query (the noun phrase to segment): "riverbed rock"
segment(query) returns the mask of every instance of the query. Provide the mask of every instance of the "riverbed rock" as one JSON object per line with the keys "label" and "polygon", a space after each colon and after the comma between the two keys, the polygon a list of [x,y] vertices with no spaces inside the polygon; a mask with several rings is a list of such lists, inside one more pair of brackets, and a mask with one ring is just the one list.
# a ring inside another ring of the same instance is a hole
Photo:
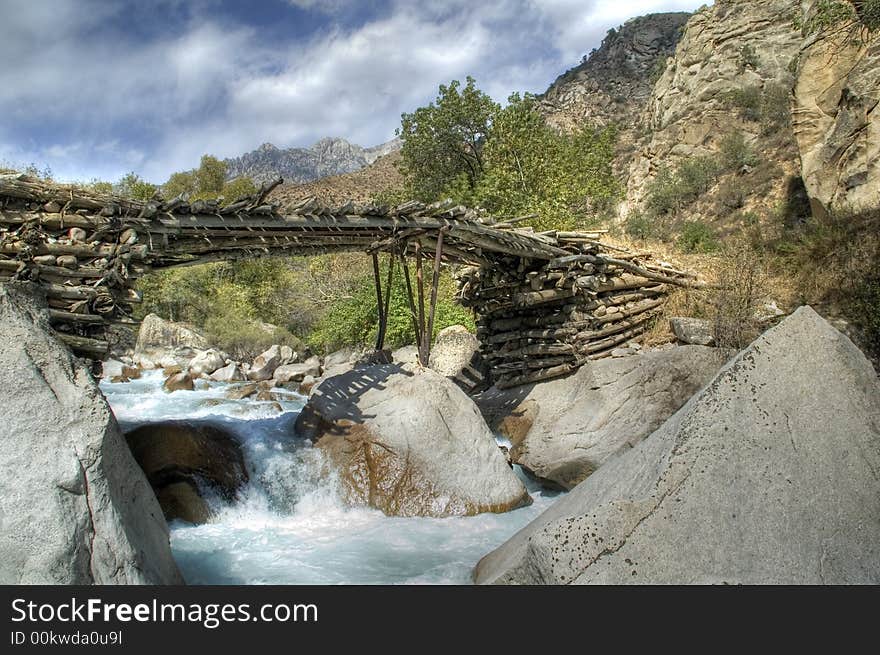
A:
{"label": "riverbed rock", "polygon": [[317,381],[316,377],[310,375],[306,375],[299,384],[297,388],[298,393],[305,395],[309,395],[311,392]]}
{"label": "riverbed rock", "polygon": [[279,345],[274,345],[256,357],[247,375],[249,380],[256,381],[270,380],[281,361],[281,351]]}
{"label": "riverbed rock", "polygon": [[294,382],[300,382],[308,376],[316,378],[321,374],[320,360],[315,355],[304,362],[297,364],[290,364],[278,367],[274,373],[275,384],[279,386]]}
{"label": "riverbed rock", "polygon": [[692,345],[711,346],[715,342],[712,325],[708,320],[689,317],[673,317],[669,319],[671,328],[676,338],[682,343]]}
{"label": "riverbed rock", "polygon": [[34,285],[19,283],[0,284],[0,322],[3,338],[0,342],[0,404],[4,418],[0,424],[0,584],[179,584],[183,581],[170,551],[168,527],[146,479],[129,452],[112,411],[85,366],[52,335],[47,319],[45,299]]}
{"label": "riverbed rock", "polygon": [[392,352],[392,356],[393,362],[401,364],[415,364],[418,360],[419,355],[418,348],[414,345],[408,345],[397,349]]}
{"label": "riverbed rock", "polygon": [[230,362],[230,363],[214,371],[210,376],[212,380],[226,383],[237,382],[246,380],[246,377],[239,364],[235,362]]}
{"label": "riverbed rock", "polygon": [[225,395],[226,398],[232,400],[242,400],[251,396],[257,393],[259,389],[258,383],[249,383],[247,384],[239,385],[226,390]]}
{"label": "riverbed rock", "polygon": [[466,391],[470,392],[482,386],[486,377],[483,362],[479,350],[479,343],[476,337],[463,326],[459,325],[454,325],[441,330],[437,335],[429,356],[429,367],[441,374],[451,378]]}
{"label": "riverbed rock", "polygon": [[179,372],[168,377],[163,384],[163,390],[169,393],[182,390],[189,391],[194,391],[194,383],[192,378],[187,372]]}
{"label": "riverbed rock", "polygon": [[134,352],[135,359],[145,357],[164,366],[173,363],[185,366],[199,351],[209,349],[209,344],[206,338],[189,325],[165,320],[154,314],[149,314],[142,320]]}
{"label": "riverbed rock", "polygon": [[140,426],[126,434],[126,439],[137,462],[149,480],[167,520],[179,519],[195,524],[204,523],[211,515],[209,504],[205,499],[203,490],[217,494],[228,502],[233,501],[239,488],[249,479],[241,448],[236,439],[222,427],[213,424],[182,421],[169,421]]}
{"label": "riverbed rock", "polygon": [[363,353],[350,347],[346,347],[329,354],[324,358],[323,367],[328,369],[336,366],[343,365],[353,364]]}
{"label": "riverbed rock", "polygon": [[725,365],[713,381],[639,446],[611,461],[478,564],[475,580],[481,583],[609,583],[878,584],[880,576],[880,383],[869,362],[853,343],[808,307],[802,307]]}
{"label": "riverbed rock", "polygon": [[344,497],[353,505],[370,505],[390,515],[442,517],[508,511],[531,501],[526,489],[508,466],[491,433],[473,402],[450,380],[434,371],[387,364],[358,369],[323,381],[316,387],[296,423],[297,433],[314,441],[338,472]]}
{"label": "riverbed rock", "polygon": [[610,458],[630,449],[656,429],[712,378],[724,362],[716,349],[697,346],[683,346],[667,351],[646,353],[618,359],[606,359],[590,362],[568,377],[516,389],[500,391],[492,389],[479,396],[478,402],[491,427],[501,432],[513,428],[511,459],[551,488],[571,489],[594,472]]}
{"label": "riverbed rock", "polygon": [[214,349],[210,349],[199,353],[189,362],[188,371],[192,377],[197,377],[205,375],[210,375],[225,365],[226,360],[223,354]]}

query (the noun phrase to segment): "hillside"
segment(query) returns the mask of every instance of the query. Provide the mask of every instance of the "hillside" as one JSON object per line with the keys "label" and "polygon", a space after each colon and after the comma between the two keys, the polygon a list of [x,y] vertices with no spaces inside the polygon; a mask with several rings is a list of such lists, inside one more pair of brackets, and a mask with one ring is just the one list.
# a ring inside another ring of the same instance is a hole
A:
{"label": "hillside", "polygon": [[380,195],[395,191],[402,186],[403,178],[395,165],[402,159],[398,150],[377,159],[372,163],[357,171],[328,177],[305,183],[286,183],[277,188],[270,197],[284,206],[291,205],[304,198],[314,196],[329,204],[338,204],[351,200],[358,202],[370,202]]}
{"label": "hillside", "polygon": [[259,183],[282,177],[286,180],[297,183],[304,183],[330,176],[354,172],[374,162],[380,157],[400,149],[400,143],[398,139],[370,148],[364,148],[340,138],[324,138],[309,148],[294,148],[280,149],[270,143],[265,143],[258,148],[235,158],[225,160],[227,167],[227,179],[233,179],[240,176],[247,176]]}

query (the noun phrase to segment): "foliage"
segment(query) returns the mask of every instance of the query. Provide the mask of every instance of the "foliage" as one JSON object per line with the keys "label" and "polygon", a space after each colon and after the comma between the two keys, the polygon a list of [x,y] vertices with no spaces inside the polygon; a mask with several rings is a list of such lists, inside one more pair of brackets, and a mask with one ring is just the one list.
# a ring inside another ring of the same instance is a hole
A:
{"label": "foliage", "polygon": [[760,61],[756,50],[752,44],[745,44],[740,48],[739,59],[740,68],[743,72],[747,69],[757,70],[760,64]]}
{"label": "foliage", "polygon": [[868,34],[880,29],[880,0],[818,0],[805,17],[801,11],[797,11],[794,16],[794,26],[805,34],[843,34],[849,38],[866,40]]}
{"label": "foliage", "polygon": [[656,216],[675,213],[694,201],[711,188],[718,173],[718,166],[713,158],[706,156],[695,156],[681,161],[674,170],[667,167],[661,168],[656,176],[648,185],[646,205],[650,213]]}
{"label": "foliage", "polygon": [[718,284],[720,288],[714,298],[714,306],[713,326],[715,342],[718,347],[739,350],[745,347],[757,336],[759,329],[756,313],[764,285],[764,275],[759,263],[761,258],[745,243],[735,242],[726,245],[722,251],[718,264]]}
{"label": "foliage", "polygon": [[595,214],[609,208],[620,191],[611,169],[616,134],[613,128],[599,130],[586,126],[575,134],[561,134],[548,127],[537,109],[534,97],[512,94],[503,110],[476,87],[473,79],[469,77],[463,91],[457,81],[441,87],[436,102],[404,115],[400,134],[403,141],[401,167],[409,194],[426,202],[449,198],[464,204],[482,206],[496,215],[517,216],[536,214],[539,218],[531,223],[538,229],[585,227]]}
{"label": "foliage", "polygon": [[183,195],[191,200],[202,199],[211,199],[222,197],[222,204],[229,204],[245,196],[255,193],[259,188],[249,177],[240,176],[226,183],[226,163],[211,155],[202,155],[199,168],[189,171],[184,171],[172,173],[168,180],[162,187],[162,192],[166,198],[172,198]]}
{"label": "foliage", "polygon": [[496,215],[538,215],[530,224],[539,229],[559,229],[583,227],[597,208],[606,207],[619,191],[611,169],[615,133],[613,129],[593,130],[587,127],[572,135],[562,135],[546,125],[531,96],[521,97],[514,93],[506,107],[496,115],[491,136],[484,147],[485,171],[473,193],[474,201]]}
{"label": "foliage", "polygon": [[757,157],[750,145],[747,143],[743,133],[738,131],[726,134],[721,141],[720,148],[721,162],[724,170],[737,172],[741,170],[745,167],[750,167],[755,166],[758,162]]}
{"label": "foliage", "polygon": [[625,231],[628,236],[634,239],[647,240],[657,237],[656,221],[637,211],[632,211],[627,217],[624,226]]}
{"label": "foliage", "polygon": [[761,95],[760,108],[760,119],[762,126],[762,133],[767,136],[788,126],[791,118],[790,109],[790,87],[779,83],[767,83]]}
{"label": "foliage", "polygon": [[726,100],[729,106],[739,108],[741,116],[744,120],[756,122],[761,121],[761,102],[762,90],[760,86],[754,85],[732,90],[726,94]]}
{"label": "foliage", "polygon": [[460,81],[453,81],[448,85],[441,85],[436,101],[401,116],[401,126],[397,131],[402,141],[402,170],[411,196],[424,201],[433,201],[447,195],[450,187],[473,189],[484,172],[482,150],[491,129],[493,118],[500,108],[490,97],[478,89],[473,78],[468,77],[462,89]]}
{"label": "foliage", "polygon": [[122,177],[118,183],[113,188],[113,192],[123,197],[146,201],[151,199],[157,192],[159,188],[155,185],[147,182],[134,172],[130,172]]}
{"label": "foliage", "polygon": [[[374,345],[378,328],[378,318],[376,296],[372,273],[362,275],[352,296],[333,303],[327,313],[318,323],[308,338],[309,345],[318,351],[331,352],[345,345],[366,346]],[[415,337],[411,314],[406,296],[406,288],[402,268],[397,263],[394,273],[385,345],[392,348],[414,343]],[[451,325],[461,324],[473,331],[475,327],[471,313],[454,302],[455,283],[445,270],[440,280],[433,333],[434,337],[442,329]],[[380,271],[384,287],[387,279],[387,264],[383,264]]]}
{"label": "foliage", "polygon": [[678,247],[683,251],[687,253],[710,253],[719,249],[720,245],[711,227],[705,223],[700,221],[686,221],[681,227],[677,243]]}

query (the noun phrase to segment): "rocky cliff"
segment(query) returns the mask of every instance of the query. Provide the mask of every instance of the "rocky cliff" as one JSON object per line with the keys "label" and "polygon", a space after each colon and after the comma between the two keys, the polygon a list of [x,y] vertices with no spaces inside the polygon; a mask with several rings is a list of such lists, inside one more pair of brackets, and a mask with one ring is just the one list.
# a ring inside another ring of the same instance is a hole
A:
{"label": "rocky cliff", "polygon": [[297,183],[304,183],[326,177],[357,171],[374,162],[381,156],[397,151],[400,147],[400,140],[396,139],[371,148],[364,148],[340,138],[324,138],[309,148],[296,148],[280,149],[270,143],[265,143],[255,150],[235,158],[225,160],[227,167],[227,177],[231,179],[241,176],[248,176],[258,183],[281,177],[290,182]]}
{"label": "rocky cliff", "polygon": [[621,129],[616,169],[621,173],[625,172],[636,141],[639,135],[638,121],[652,92],[655,80],[669,58],[674,52],[690,13],[662,13],[633,18],[617,29],[611,29],[599,48],[595,50],[578,65],[557,78],[544,94],[539,97],[539,108],[549,124],[564,131],[573,131],[588,123],[603,126],[613,123]]}
{"label": "rocky cliff", "polygon": [[742,160],[727,166],[730,178],[711,185],[702,203],[691,208],[694,215],[724,215],[728,210],[751,209],[756,204],[773,204],[784,198],[797,172],[797,156],[789,120],[790,94],[802,38],[793,25],[793,18],[801,3],[795,0],[718,0],[712,7],[703,7],[690,18],[675,53],[660,76],[647,103],[643,119],[650,136],[634,158],[629,170],[626,211],[643,209],[653,180],[664,171],[673,172],[687,160],[699,157],[725,168],[726,150],[736,150]]}
{"label": "rocky cliff", "polygon": [[880,207],[880,51],[880,35],[876,31],[872,36],[865,32],[855,35],[839,30],[824,30],[806,39],[800,53],[793,103],[793,126],[800,152],[803,178],[814,213],[823,213],[829,210],[864,209]]}

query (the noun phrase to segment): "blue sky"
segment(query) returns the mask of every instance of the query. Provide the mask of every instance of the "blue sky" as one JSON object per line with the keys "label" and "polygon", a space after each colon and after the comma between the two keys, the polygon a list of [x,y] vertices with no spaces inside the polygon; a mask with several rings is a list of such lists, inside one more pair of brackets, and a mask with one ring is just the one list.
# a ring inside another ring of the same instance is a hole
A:
{"label": "blue sky", "polygon": [[226,0],[0,0],[0,162],[48,165],[61,180],[116,179],[131,169],[156,182],[163,182],[171,172],[195,167],[204,152],[223,157],[239,155],[268,141],[280,147],[307,146],[326,136],[339,136],[368,147],[391,139],[402,114],[434,99],[439,84],[473,75],[480,87],[501,102],[513,91],[542,92],[556,77],[600,43],[607,30],[633,16],[660,11],[692,10],[704,3],[687,0],[523,0],[413,2],[406,0],[255,0],[249,3]]}

